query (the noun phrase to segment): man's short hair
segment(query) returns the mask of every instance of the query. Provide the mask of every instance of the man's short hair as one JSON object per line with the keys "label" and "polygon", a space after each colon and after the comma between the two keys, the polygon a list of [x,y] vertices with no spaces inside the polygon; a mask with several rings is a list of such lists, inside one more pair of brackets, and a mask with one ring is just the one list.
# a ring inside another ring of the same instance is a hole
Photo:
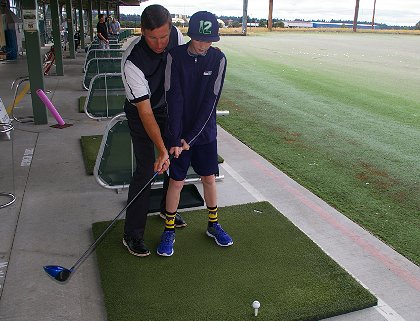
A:
{"label": "man's short hair", "polygon": [[141,27],[144,29],[151,30],[162,27],[163,25],[168,24],[170,27],[172,24],[172,19],[170,14],[168,10],[164,7],[160,5],[156,4],[155,5],[151,5],[145,8],[141,16]]}
{"label": "man's short hair", "polygon": [[100,20],[103,16],[104,18],[104,14],[99,14],[98,16],[98,20]]}

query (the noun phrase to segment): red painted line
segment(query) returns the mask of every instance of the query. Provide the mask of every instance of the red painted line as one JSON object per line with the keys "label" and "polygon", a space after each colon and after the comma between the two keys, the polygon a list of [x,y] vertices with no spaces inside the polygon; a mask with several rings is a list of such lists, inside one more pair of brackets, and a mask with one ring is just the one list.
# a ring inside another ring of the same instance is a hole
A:
{"label": "red painted line", "polygon": [[256,160],[251,160],[253,166],[259,169],[278,183],[280,187],[285,189],[298,200],[307,207],[319,215],[326,222],[338,230],[344,235],[355,243],[372,256],[381,262],[390,270],[400,278],[404,279],[410,286],[419,291],[420,291],[420,279],[419,279],[411,273],[402,267],[393,259],[383,253],[373,245],[341,223],[332,215],[320,206],[309,199],[300,191],[289,184],[287,182],[284,178],[269,169],[263,164]]}

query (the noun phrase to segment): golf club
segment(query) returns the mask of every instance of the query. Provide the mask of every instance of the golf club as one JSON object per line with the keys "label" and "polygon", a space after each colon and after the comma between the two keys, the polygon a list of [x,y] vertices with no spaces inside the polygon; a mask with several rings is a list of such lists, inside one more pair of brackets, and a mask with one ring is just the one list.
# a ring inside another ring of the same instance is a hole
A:
{"label": "golf club", "polygon": [[[134,197],[119,213],[114,219],[96,240],[96,241],[89,246],[89,247],[70,269],[61,266],[55,265],[48,265],[43,267],[46,273],[50,276],[56,280],[60,282],[65,282],[77,268],[77,267],[83,263],[86,259],[96,248],[111,228],[120,217],[126,210],[138,197],[148,186],[152,183],[159,173],[159,171],[156,171],[148,182],[144,186]],[[174,157],[171,155],[169,159],[170,160]]]}

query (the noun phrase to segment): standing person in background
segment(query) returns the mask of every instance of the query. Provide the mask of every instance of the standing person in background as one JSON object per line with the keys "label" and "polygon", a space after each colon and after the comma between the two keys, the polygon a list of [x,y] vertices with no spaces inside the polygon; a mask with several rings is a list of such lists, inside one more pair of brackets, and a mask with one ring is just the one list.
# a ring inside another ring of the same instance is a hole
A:
{"label": "standing person in background", "polygon": [[108,34],[109,36],[111,33],[111,23],[112,21],[111,16],[108,15],[106,18],[106,23]]}
{"label": "standing person in background", "polygon": [[163,256],[171,256],[174,252],[173,247],[175,240],[174,222],[180,198],[180,194],[190,165],[200,177],[203,184],[205,202],[208,210],[208,222],[206,232],[220,246],[226,247],[233,244],[233,240],[223,229],[218,221],[217,194],[215,176],[218,172],[217,145],[216,107],[219,100],[226,72],[226,57],[221,51],[211,46],[212,42],[219,41],[219,27],[215,15],[206,11],[200,11],[191,16],[189,23],[188,31],[191,41],[184,45],[172,49],[168,54],[165,75],[165,85],[166,99],[168,106],[168,123],[165,135],[166,143],[169,149],[169,153],[176,157],[171,161],[169,174],[170,178],[166,201],[166,211],[165,228],[156,254]]}
{"label": "standing person in background", "polygon": [[110,30],[112,35],[117,36],[119,35],[120,31],[120,23],[115,18],[114,16],[110,25]]}
{"label": "standing person in background", "polygon": [[97,24],[97,35],[101,49],[110,49],[108,35],[108,29],[105,20],[105,15],[103,14],[99,14],[98,17],[99,20]]}
{"label": "standing person in background", "polygon": [[[169,157],[162,138],[167,118],[167,107],[164,95],[164,83],[166,59],[168,50],[177,46],[183,44],[183,37],[180,31],[172,25],[172,21],[169,11],[161,5],[151,5],[145,8],[141,16],[141,24],[142,36],[132,42],[124,54],[122,60],[122,77],[126,92],[126,98],[124,108],[128,121],[136,160],[136,169],[130,183],[127,202],[131,201],[138,192],[148,181],[155,171],[165,171],[169,165]],[[150,252],[144,241],[144,234],[149,207],[150,193],[150,185],[127,210],[124,228],[123,243],[131,254],[138,256],[148,256]],[[187,226],[185,222],[178,213],[175,224],[179,227]],[[163,216],[167,184],[167,178],[162,202],[162,212]],[[155,158],[155,147],[158,152]]]}
{"label": "standing person in background", "polygon": [[60,27],[60,35],[61,33],[62,40],[64,47],[65,52],[68,40],[68,28],[66,19],[64,19]]}

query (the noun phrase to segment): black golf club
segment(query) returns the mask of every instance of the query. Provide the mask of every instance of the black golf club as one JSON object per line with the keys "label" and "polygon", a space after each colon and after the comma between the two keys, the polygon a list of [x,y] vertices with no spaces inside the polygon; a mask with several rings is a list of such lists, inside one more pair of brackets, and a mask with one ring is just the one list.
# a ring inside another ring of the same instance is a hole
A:
{"label": "black golf club", "polygon": [[[48,265],[43,267],[46,273],[50,276],[56,280],[60,282],[65,282],[77,268],[77,267],[83,263],[86,259],[96,248],[111,228],[120,217],[126,210],[151,183],[152,183],[159,173],[159,171],[155,171],[151,179],[144,185],[144,186],[134,197],[119,213],[114,219],[96,240],[96,241],[89,246],[89,247],[70,269],[65,268],[61,266],[55,265]],[[172,154],[169,160],[173,158]]]}

